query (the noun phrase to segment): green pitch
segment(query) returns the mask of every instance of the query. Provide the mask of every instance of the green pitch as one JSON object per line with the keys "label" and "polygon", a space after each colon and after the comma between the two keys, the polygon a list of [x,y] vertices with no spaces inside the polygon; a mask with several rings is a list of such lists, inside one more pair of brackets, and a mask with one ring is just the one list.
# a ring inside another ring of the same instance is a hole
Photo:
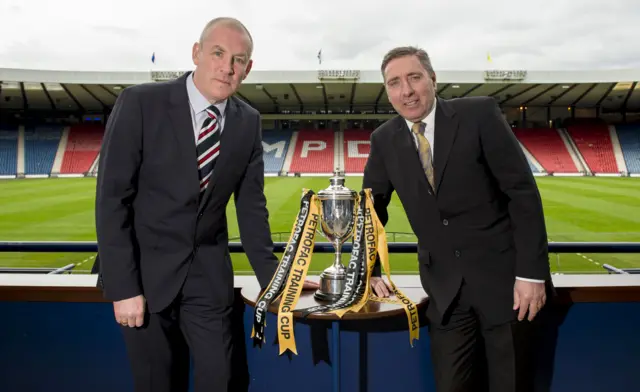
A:
{"label": "green pitch", "polygon": [[[543,199],[550,241],[640,241],[640,180],[631,178],[563,178],[545,177],[538,180]],[[95,237],[93,206],[95,190],[95,179],[76,179],[0,180],[0,241],[94,241]],[[328,186],[328,179],[317,177],[299,178],[266,178],[266,191],[274,241],[287,241],[298,207],[302,189],[309,188],[317,191]],[[550,261],[553,271],[566,273],[579,272],[604,272],[602,264],[608,263],[619,268],[640,267],[640,255],[626,254],[551,254]],[[94,254],[56,254],[34,253],[28,254],[0,253],[0,267],[59,267],[72,263],[77,264],[75,271],[87,272],[93,263]],[[407,242],[415,241],[399,200],[395,196],[390,208],[390,220],[386,228],[390,241]],[[409,254],[390,254],[391,268],[394,274],[417,273],[416,256]],[[245,254],[232,254],[236,274],[252,273]],[[311,272],[319,272],[331,263],[331,254],[315,254],[311,268]],[[234,206],[230,202],[228,219],[232,241],[239,241]],[[350,188],[360,189],[362,177],[347,177],[347,184]],[[326,241],[322,236],[317,241]]]}

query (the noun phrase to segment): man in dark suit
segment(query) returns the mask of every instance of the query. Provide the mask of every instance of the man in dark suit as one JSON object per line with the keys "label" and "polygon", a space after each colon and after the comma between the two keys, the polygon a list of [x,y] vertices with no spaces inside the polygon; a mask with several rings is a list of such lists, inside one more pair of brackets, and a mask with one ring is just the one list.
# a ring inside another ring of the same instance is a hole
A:
{"label": "man in dark suit", "polygon": [[[251,69],[253,41],[244,25],[232,18],[218,18],[207,24],[192,52],[195,69],[174,81],[136,85],[122,91],[108,121],[100,158],[96,200],[96,218],[101,286],[107,299],[113,301],[115,319],[121,326],[131,363],[136,391],[170,392],[187,390],[190,351],[193,358],[195,391],[227,391],[230,374],[231,337],[230,314],[234,291],[234,277],[228,247],[226,207],[233,193],[243,247],[261,285],[265,289],[275,271],[278,262],[274,255],[263,188],[264,182],[261,120],[258,111],[232,96]],[[306,282],[305,288],[315,289],[318,285]]]}
{"label": "man in dark suit", "polygon": [[[383,60],[382,69],[385,87],[390,101],[399,115],[379,127],[371,136],[371,150],[364,172],[363,187],[372,189],[376,211],[384,225],[388,219],[387,207],[393,192],[397,193],[418,240],[418,259],[421,282],[429,297],[427,315],[436,383],[439,392],[484,390],[480,381],[488,379],[491,391],[532,391],[532,352],[534,318],[546,302],[546,287],[550,280],[546,230],[540,196],[533,176],[518,142],[493,98],[484,97],[444,100],[436,97],[436,76],[426,52],[414,47],[400,47],[390,51]],[[388,287],[380,277],[372,278],[373,290],[380,296],[388,295]],[[488,372],[478,372],[478,364],[486,365]]]}

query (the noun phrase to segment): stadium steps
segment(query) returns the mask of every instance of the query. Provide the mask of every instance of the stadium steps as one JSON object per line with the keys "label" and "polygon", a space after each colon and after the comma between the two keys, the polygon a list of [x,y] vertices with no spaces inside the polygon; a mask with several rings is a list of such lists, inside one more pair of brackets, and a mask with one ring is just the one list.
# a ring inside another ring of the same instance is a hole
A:
{"label": "stadium steps", "polygon": [[514,133],[518,139],[540,164],[547,173],[578,173],[577,168],[556,128],[513,128]]}
{"label": "stadium steps", "polygon": [[63,131],[55,158],[51,172],[52,175],[56,175],[60,174],[63,160],[68,141],[69,135],[69,127],[65,127]]}
{"label": "stadium steps", "polygon": [[24,176],[25,172],[25,135],[24,126],[20,125],[18,129],[18,140],[17,163],[17,176],[20,177]]}
{"label": "stadium steps", "polygon": [[89,172],[100,150],[104,133],[104,129],[101,125],[87,124],[78,124],[71,127],[69,133],[68,141],[65,148],[60,173],[63,175],[82,175]]}
{"label": "stadium steps", "polygon": [[609,125],[608,127],[615,158],[617,166],[620,172],[627,174],[628,170],[625,161],[616,129],[614,125]]}
{"label": "stadium steps", "polygon": [[283,165],[281,169],[283,173],[290,173],[291,166],[293,159],[295,150],[297,145],[299,131],[293,131],[289,143],[289,147],[287,151]]}
{"label": "stadium steps", "polygon": [[563,128],[558,128],[557,130],[567,149],[573,161],[579,172],[584,173],[591,175],[592,173],[584,158],[575,144],[573,140],[570,136],[567,130]]}
{"label": "stadium steps", "polygon": [[344,131],[338,131],[334,133],[334,158],[335,166],[334,164],[336,170],[344,172],[345,168],[345,162],[344,149],[342,148],[344,140]]}
{"label": "stadium steps", "polygon": [[532,169],[532,172],[537,173],[546,173],[546,172],[542,166],[538,161],[531,153],[522,143],[522,142],[518,140],[519,143],[521,148],[527,159],[531,169]]}
{"label": "stadium steps", "polygon": [[618,125],[616,128],[622,152],[624,157],[627,170],[632,175],[640,175],[640,124],[625,124],[623,125]]}
{"label": "stadium steps", "polygon": [[98,170],[99,163],[100,153],[98,153],[91,166],[89,172],[92,174],[96,174]]}

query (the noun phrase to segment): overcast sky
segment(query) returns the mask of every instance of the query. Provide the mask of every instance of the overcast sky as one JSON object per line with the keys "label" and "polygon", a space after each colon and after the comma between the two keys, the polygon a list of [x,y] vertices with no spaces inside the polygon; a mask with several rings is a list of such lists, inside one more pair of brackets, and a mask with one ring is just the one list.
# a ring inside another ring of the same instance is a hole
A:
{"label": "overcast sky", "polygon": [[[386,50],[398,45],[419,45],[429,52],[436,70],[475,70],[488,68],[561,70],[572,69],[640,68],[640,1],[636,0],[398,0],[394,3],[390,0],[106,0],[0,0],[0,67],[76,70],[115,70],[192,69],[191,46],[208,20],[220,16],[234,16],[245,22],[255,39],[254,69],[264,70],[325,69],[377,69]],[[324,62],[319,66],[316,55],[321,48]],[[155,66],[150,59],[154,51],[157,59]],[[487,60],[487,52],[493,57],[490,65]]]}

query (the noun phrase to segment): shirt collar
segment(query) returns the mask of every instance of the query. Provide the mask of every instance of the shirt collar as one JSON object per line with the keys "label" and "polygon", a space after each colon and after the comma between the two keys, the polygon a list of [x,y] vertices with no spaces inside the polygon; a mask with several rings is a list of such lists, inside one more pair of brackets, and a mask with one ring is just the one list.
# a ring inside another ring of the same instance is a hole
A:
{"label": "shirt collar", "polygon": [[[427,116],[423,119],[420,121],[422,122],[433,128],[434,124],[436,108],[437,104],[437,99],[434,99],[434,102],[431,110]],[[410,132],[412,128],[414,123],[406,119],[405,120]]]}
{"label": "shirt collar", "polygon": [[[197,88],[194,83],[193,78],[194,73],[191,73],[186,79],[186,84],[189,101],[191,106],[193,110],[196,115],[200,113],[210,106],[210,103],[202,94]],[[215,104],[216,108],[220,111],[221,115],[224,116],[225,110],[228,100],[226,99],[219,103]]]}

